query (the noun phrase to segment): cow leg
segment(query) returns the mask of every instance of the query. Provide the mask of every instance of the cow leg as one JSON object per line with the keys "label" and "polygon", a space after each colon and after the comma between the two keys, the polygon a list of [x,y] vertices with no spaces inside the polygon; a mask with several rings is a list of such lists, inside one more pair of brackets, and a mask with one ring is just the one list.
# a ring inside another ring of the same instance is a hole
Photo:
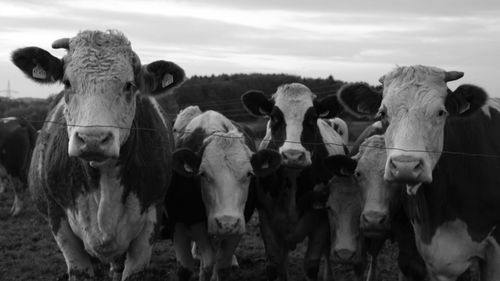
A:
{"label": "cow leg", "polygon": [[374,281],[378,280],[378,274],[377,270],[378,266],[378,255],[383,247],[387,237],[380,237],[375,238],[364,238],[364,249],[367,253],[368,265],[368,271],[366,281]]}
{"label": "cow leg", "polygon": [[225,239],[220,242],[219,248],[216,265],[217,280],[228,280],[235,257],[236,258],[234,254],[237,247],[241,239],[242,235],[233,235]]}
{"label": "cow leg", "polygon": [[190,229],[193,239],[196,243],[200,250],[201,254],[200,272],[199,279],[201,281],[206,281],[210,280],[214,272],[213,268],[215,264],[215,252],[212,245],[207,229],[206,223],[198,223],[191,226]]}
{"label": "cow leg", "polygon": [[[60,220],[57,226],[53,221],[49,221],[53,230],[53,235],[65,259],[67,267],[69,279],[70,281],[87,280],[91,280],[94,274],[90,258],[85,250],[82,242],[72,231],[67,221],[65,220]],[[55,228],[59,228],[55,232],[54,231]]]}
{"label": "cow leg", "polygon": [[6,187],[8,183],[8,179],[7,176],[8,176],[7,172],[2,164],[0,164],[0,194],[5,192]]}
{"label": "cow leg", "polygon": [[[193,270],[195,266],[195,261],[192,254],[190,250],[190,246],[191,241],[188,230],[184,224],[178,223],[175,226],[173,238],[173,246],[176,254],[176,258],[178,262],[177,276],[179,281],[187,281],[191,278]],[[195,244],[192,246],[195,247]]]}
{"label": "cow leg", "polygon": [[404,278],[400,280],[413,281],[425,280],[427,273],[425,264],[416,247],[414,232],[409,220],[403,221],[394,221],[393,228],[393,233],[399,249],[398,262],[399,268]]}
{"label": "cow leg", "polygon": [[264,212],[259,212],[260,225],[259,223],[261,233],[265,248],[266,254],[268,259],[268,263],[266,267],[266,272],[267,280],[279,280],[283,281],[288,280],[288,274],[286,268],[287,264],[288,250],[285,243],[282,238],[277,238],[274,232],[273,233],[272,225],[268,218]]}
{"label": "cow leg", "polygon": [[296,244],[302,242],[305,238],[311,231],[313,229],[320,223],[319,218],[315,211],[311,211],[304,214],[299,221],[293,231],[285,236],[286,243],[290,250],[295,250]]}
{"label": "cow leg", "polygon": [[326,281],[334,281],[333,272],[331,264],[330,255],[330,248],[332,246],[325,248],[324,257],[325,263],[324,261],[323,276],[323,280]]}
{"label": "cow leg", "polygon": [[113,281],[120,281],[122,277],[122,273],[124,269],[124,264],[126,256],[124,255],[122,255],[122,256],[118,258],[110,263],[110,267],[109,276],[112,280]]}
{"label": "cow leg", "polygon": [[485,259],[481,267],[481,280],[487,281],[500,280],[500,246],[498,242],[492,237],[487,237],[487,243],[485,254]]}
{"label": "cow leg", "polygon": [[14,192],[14,202],[12,207],[11,208],[10,212],[12,216],[14,216],[18,215],[21,211],[23,207],[23,199],[22,201],[24,191],[23,188],[23,184],[20,179],[16,178],[10,177],[10,184],[13,188]]}
{"label": "cow leg", "polygon": [[377,268],[378,264],[377,257],[379,256],[369,254],[368,257],[368,269],[366,281],[376,281],[377,279]]}
{"label": "cow leg", "polygon": [[[321,219],[323,218],[322,214],[315,214],[320,219],[317,219],[317,225],[313,229],[308,238],[308,244],[304,259],[304,271],[306,276],[306,280],[317,280],[321,258],[324,255],[325,249],[330,249],[330,241],[329,237],[330,233],[328,222],[326,219]],[[330,266],[328,263],[326,266]]]}
{"label": "cow leg", "polygon": [[142,230],[139,234],[130,244],[126,254],[125,264],[122,276],[122,280],[126,280],[130,275],[143,271],[147,266],[149,264],[152,252],[155,235],[157,220],[157,209],[153,207],[149,210],[147,215],[148,217]]}

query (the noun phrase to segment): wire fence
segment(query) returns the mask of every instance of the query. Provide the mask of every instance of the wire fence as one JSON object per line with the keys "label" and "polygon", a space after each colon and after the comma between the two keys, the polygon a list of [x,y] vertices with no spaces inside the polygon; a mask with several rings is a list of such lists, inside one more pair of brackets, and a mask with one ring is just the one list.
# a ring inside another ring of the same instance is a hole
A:
{"label": "wire fence", "polygon": [[[404,149],[392,147],[383,147],[364,144],[358,145],[357,146],[350,144],[330,142],[303,142],[284,140],[276,140],[266,139],[266,141],[284,143],[294,143],[306,145],[331,145],[351,148],[358,147],[363,147],[382,150],[394,150],[406,152],[413,152],[437,154],[445,154],[462,156],[473,157],[496,158],[500,158],[500,155],[494,154],[469,153],[465,152],[449,151],[414,150],[410,149]],[[149,128],[133,127],[134,128],[106,125],[88,125],[68,124],[64,122],[45,120],[46,121],[32,120],[26,120],[33,123],[50,123],[68,127],[101,128],[114,128],[128,130],[150,131],[157,132],[161,130],[159,129]],[[190,131],[185,130],[180,133],[184,136],[190,134],[204,136],[204,132]],[[243,139],[246,137],[216,135],[219,137],[235,139]],[[266,138],[257,138],[253,137],[252,139],[256,142],[261,142]],[[220,134],[225,132],[216,132]]]}

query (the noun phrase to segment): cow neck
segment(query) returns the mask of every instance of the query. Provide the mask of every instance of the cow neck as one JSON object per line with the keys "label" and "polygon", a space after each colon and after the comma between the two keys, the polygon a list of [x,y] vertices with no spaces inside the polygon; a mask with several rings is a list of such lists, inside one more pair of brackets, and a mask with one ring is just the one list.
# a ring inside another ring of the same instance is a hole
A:
{"label": "cow neck", "polygon": [[97,223],[100,230],[103,234],[112,236],[117,227],[117,225],[124,211],[124,206],[122,202],[124,199],[124,188],[120,181],[121,181],[119,173],[120,169],[117,165],[117,161],[107,161],[110,162],[98,168],[100,176],[99,179],[99,189],[94,193],[94,197],[98,206],[97,215]]}
{"label": "cow neck", "polygon": [[[416,195],[412,196],[407,195],[408,213],[413,223],[418,223],[420,227],[421,237],[424,242],[429,242],[438,227],[446,222],[458,219],[466,223],[469,236],[475,241],[482,241],[500,221],[500,189],[500,179],[497,174],[500,163],[500,158],[490,157],[459,155],[443,153],[433,171],[433,182],[429,184],[422,184]],[[490,109],[490,116],[485,115],[483,111],[479,111],[471,116],[466,118],[446,120],[443,150],[446,151],[496,155],[500,155],[500,130],[493,125],[500,123],[500,112]]]}

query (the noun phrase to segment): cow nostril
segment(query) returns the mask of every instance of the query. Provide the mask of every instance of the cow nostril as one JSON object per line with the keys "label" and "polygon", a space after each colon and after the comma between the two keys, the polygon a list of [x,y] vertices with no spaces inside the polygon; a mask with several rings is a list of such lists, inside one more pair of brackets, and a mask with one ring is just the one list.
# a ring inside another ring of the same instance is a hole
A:
{"label": "cow nostril", "polygon": [[101,141],[102,144],[105,144],[111,141],[112,139],[112,135],[113,134],[109,133],[105,135]]}
{"label": "cow nostril", "polygon": [[384,224],[387,220],[387,216],[386,215],[382,215],[379,220],[379,224]]}
{"label": "cow nostril", "polygon": [[422,161],[420,161],[415,165],[414,170],[416,171],[421,170],[423,166]]}

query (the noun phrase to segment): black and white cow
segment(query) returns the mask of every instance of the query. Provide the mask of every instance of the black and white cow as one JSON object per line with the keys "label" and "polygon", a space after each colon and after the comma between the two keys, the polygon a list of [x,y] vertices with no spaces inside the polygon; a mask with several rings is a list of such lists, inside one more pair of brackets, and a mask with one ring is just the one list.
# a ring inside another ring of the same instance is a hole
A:
{"label": "black and white cow", "polygon": [[482,280],[498,280],[500,276],[500,233],[497,228],[500,218],[500,176],[500,157],[500,103],[498,99],[490,99],[481,88],[471,85],[462,85],[452,91],[447,88],[446,82],[456,80],[463,76],[462,72],[446,71],[438,68],[418,65],[397,68],[381,78],[383,85],[383,92],[364,86],[344,89],[339,96],[346,108],[357,114],[376,115],[388,125],[385,135],[385,145],[388,149],[384,169],[384,178],[389,181],[401,182],[406,185],[408,210],[413,226],[417,246],[432,280],[454,280],[469,267],[474,259],[480,259]]}
{"label": "black and white cow", "polygon": [[118,31],[82,31],[72,38],[58,40],[53,43],[53,48],[64,48],[68,51],[62,60],[35,46],[16,50],[12,55],[13,62],[31,79],[40,83],[61,82],[66,86],[53,109],[49,112],[36,144],[30,168],[29,184],[39,209],[47,218],[54,237],[65,258],[70,280],[87,280],[94,275],[91,256],[111,264],[113,280],[124,280],[131,275],[144,269],[149,263],[158,222],[157,218],[170,182],[173,140],[169,121],[152,95],[164,93],[179,85],[184,79],[184,71],[172,62],[158,61],[143,66],[126,37]]}
{"label": "black and white cow", "polygon": [[[179,129],[174,156],[174,174],[171,188],[167,196],[166,206],[170,224],[174,225],[173,240],[177,258],[180,264],[178,274],[179,280],[190,280],[195,263],[191,251],[191,242],[195,242],[200,253],[201,264],[200,269],[200,280],[209,280],[213,276],[221,280],[227,278],[228,269],[234,261],[233,254],[245,230],[245,225],[255,209],[254,170],[251,163],[251,158],[255,152],[255,143],[253,138],[242,129],[240,125],[228,119],[220,113],[213,111],[200,112],[191,106],[188,111],[198,112],[196,114],[181,114],[178,118],[179,123],[185,123],[184,129]],[[279,164],[279,155],[275,154],[273,164],[276,168]]]}
{"label": "black and white cow", "polygon": [[14,216],[20,213],[23,207],[23,203],[20,197],[27,185],[29,165],[36,138],[36,132],[32,125],[24,119],[15,117],[0,118],[0,190],[2,191],[7,187],[12,187],[15,195],[14,202],[10,212]]}
{"label": "black and white cow", "polygon": [[259,175],[257,189],[258,207],[261,231],[268,259],[267,276],[269,280],[288,280],[287,262],[289,250],[308,235],[309,242],[304,261],[306,278],[316,280],[321,257],[329,252],[328,222],[325,209],[315,209],[315,200],[322,195],[322,191],[332,175],[323,163],[328,155],[345,154],[346,148],[342,139],[327,122],[319,117],[331,118],[341,109],[334,95],[317,101],[314,94],[304,85],[297,83],[280,86],[270,100],[260,91],[249,91],[242,96],[242,103],[252,115],[269,117],[266,137],[261,143],[259,151],[254,158],[256,167],[266,167],[269,161],[267,156],[269,151],[278,152],[281,156],[281,167],[274,173]]}

